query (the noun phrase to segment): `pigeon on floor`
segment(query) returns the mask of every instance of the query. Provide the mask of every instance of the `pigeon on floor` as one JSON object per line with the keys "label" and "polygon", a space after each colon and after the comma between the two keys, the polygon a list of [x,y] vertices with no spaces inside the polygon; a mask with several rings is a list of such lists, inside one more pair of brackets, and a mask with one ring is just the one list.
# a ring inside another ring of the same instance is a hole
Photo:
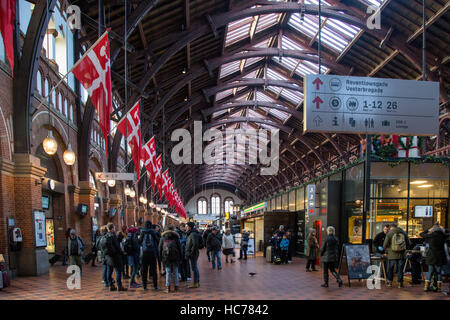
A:
{"label": "pigeon on floor", "polygon": [[256,275],[256,273],[252,272],[250,272],[249,275],[252,276]]}

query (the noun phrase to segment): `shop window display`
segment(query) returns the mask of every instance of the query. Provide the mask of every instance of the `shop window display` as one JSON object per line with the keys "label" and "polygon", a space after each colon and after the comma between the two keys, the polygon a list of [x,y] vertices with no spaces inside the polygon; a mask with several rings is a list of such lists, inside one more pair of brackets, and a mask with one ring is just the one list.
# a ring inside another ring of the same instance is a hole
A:
{"label": "shop window display", "polygon": [[426,198],[448,198],[449,194],[449,169],[442,164],[432,163],[424,163],[420,164],[411,164],[410,173],[410,197],[419,198],[425,197]]}
{"label": "shop window display", "polygon": [[371,197],[384,198],[402,198],[408,196],[408,163],[402,163],[393,167],[387,163],[377,162],[373,162],[371,165]]}
{"label": "shop window display", "polygon": [[276,198],[276,210],[281,210],[282,208],[282,204],[281,202],[282,200],[280,195],[279,194]]}
{"label": "shop window display", "polygon": [[288,193],[284,193],[283,195],[282,193],[282,210],[289,210],[288,195]]}
{"label": "shop window display", "polygon": [[441,226],[445,226],[446,213],[448,202],[448,198],[446,199],[411,199],[409,209],[408,236],[412,238],[419,238],[419,234],[424,231],[430,229],[435,222],[439,222]]}
{"label": "shop window display", "polygon": [[289,211],[296,211],[296,203],[295,190],[293,190],[289,192]]}

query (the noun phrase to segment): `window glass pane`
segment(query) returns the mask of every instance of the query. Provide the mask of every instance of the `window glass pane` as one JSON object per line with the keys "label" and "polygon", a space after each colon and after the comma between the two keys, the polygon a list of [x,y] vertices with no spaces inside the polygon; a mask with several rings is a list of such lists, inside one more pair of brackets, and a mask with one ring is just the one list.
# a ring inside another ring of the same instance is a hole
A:
{"label": "window glass pane", "polygon": [[295,211],[296,209],[296,192],[297,191],[293,190],[289,192],[289,211]]}
{"label": "window glass pane", "polygon": [[402,163],[396,166],[392,167],[387,163],[381,162],[372,162],[371,165],[371,196],[374,197],[386,198],[389,197],[407,197],[407,187],[408,165],[407,163]]}
{"label": "window glass pane", "polygon": [[345,192],[344,196],[345,200],[352,200],[363,199],[364,185],[364,165],[362,164],[357,165],[357,166],[350,168],[346,171]]}
{"label": "window glass pane", "polygon": [[410,197],[443,198],[447,198],[449,189],[448,181],[449,177],[449,169],[442,164],[434,163],[424,163],[420,164],[411,164],[410,175],[411,175],[410,182]]}
{"label": "window glass pane", "polygon": [[281,196],[277,196],[276,199],[276,210],[281,210],[281,205],[282,207],[281,202]]}
{"label": "window glass pane", "polygon": [[411,199],[410,201],[408,229],[408,236],[412,238],[418,238],[420,233],[427,230],[431,228],[435,222],[439,222],[440,226],[445,226],[445,221],[448,199]]}
{"label": "window glass pane", "polygon": [[284,193],[282,196],[282,210],[287,210],[289,209],[288,202],[288,193]]}
{"label": "window glass pane", "polygon": [[[367,231],[368,229],[368,236],[373,239],[379,232],[382,232],[384,225],[393,222],[397,222],[401,228],[406,231],[407,213],[407,199],[379,199],[375,200],[371,200],[370,205],[370,217],[368,220]],[[351,231],[349,227],[349,233]]]}
{"label": "window glass pane", "polygon": [[304,192],[304,188],[300,188],[296,190],[296,209],[297,211],[306,209],[305,208],[305,203]]}

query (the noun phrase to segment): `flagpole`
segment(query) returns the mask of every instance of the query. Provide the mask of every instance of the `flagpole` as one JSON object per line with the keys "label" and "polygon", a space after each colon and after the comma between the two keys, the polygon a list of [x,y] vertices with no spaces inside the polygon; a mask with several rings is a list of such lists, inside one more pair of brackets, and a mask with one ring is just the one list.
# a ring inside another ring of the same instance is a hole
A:
{"label": "flagpole", "polygon": [[45,96],[36,109],[39,109],[45,100],[49,99],[48,98],[56,89],[68,76],[78,65],[89,52],[93,50],[91,49],[96,46],[103,38],[106,34],[108,34],[111,29],[112,28],[108,28],[105,32],[82,56],[71,68],[64,76],[50,91],[47,96]]}

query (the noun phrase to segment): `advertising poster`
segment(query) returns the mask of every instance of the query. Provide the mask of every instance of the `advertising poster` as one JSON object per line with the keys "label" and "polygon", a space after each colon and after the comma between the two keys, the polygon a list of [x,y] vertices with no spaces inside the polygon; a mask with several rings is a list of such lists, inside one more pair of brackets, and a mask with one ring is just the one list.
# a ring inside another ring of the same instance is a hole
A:
{"label": "advertising poster", "polygon": [[248,247],[247,254],[250,255],[254,255],[255,253],[255,242],[254,238],[250,238],[248,242]]}
{"label": "advertising poster", "polygon": [[35,210],[34,213],[35,236],[36,243],[36,247],[47,247],[46,230],[45,217],[45,213],[42,211]]}
{"label": "advertising poster", "polygon": [[54,220],[52,219],[46,219],[46,231],[47,241],[47,245],[46,249],[48,253],[55,253],[55,241],[54,224]]}
{"label": "advertising poster", "polygon": [[367,279],[371,274],[367,273],[367,269],[371,263],[370,256],[369,245],[346,245],[345,248],[346,258],[348,270],[348,275],[349,279]]}

